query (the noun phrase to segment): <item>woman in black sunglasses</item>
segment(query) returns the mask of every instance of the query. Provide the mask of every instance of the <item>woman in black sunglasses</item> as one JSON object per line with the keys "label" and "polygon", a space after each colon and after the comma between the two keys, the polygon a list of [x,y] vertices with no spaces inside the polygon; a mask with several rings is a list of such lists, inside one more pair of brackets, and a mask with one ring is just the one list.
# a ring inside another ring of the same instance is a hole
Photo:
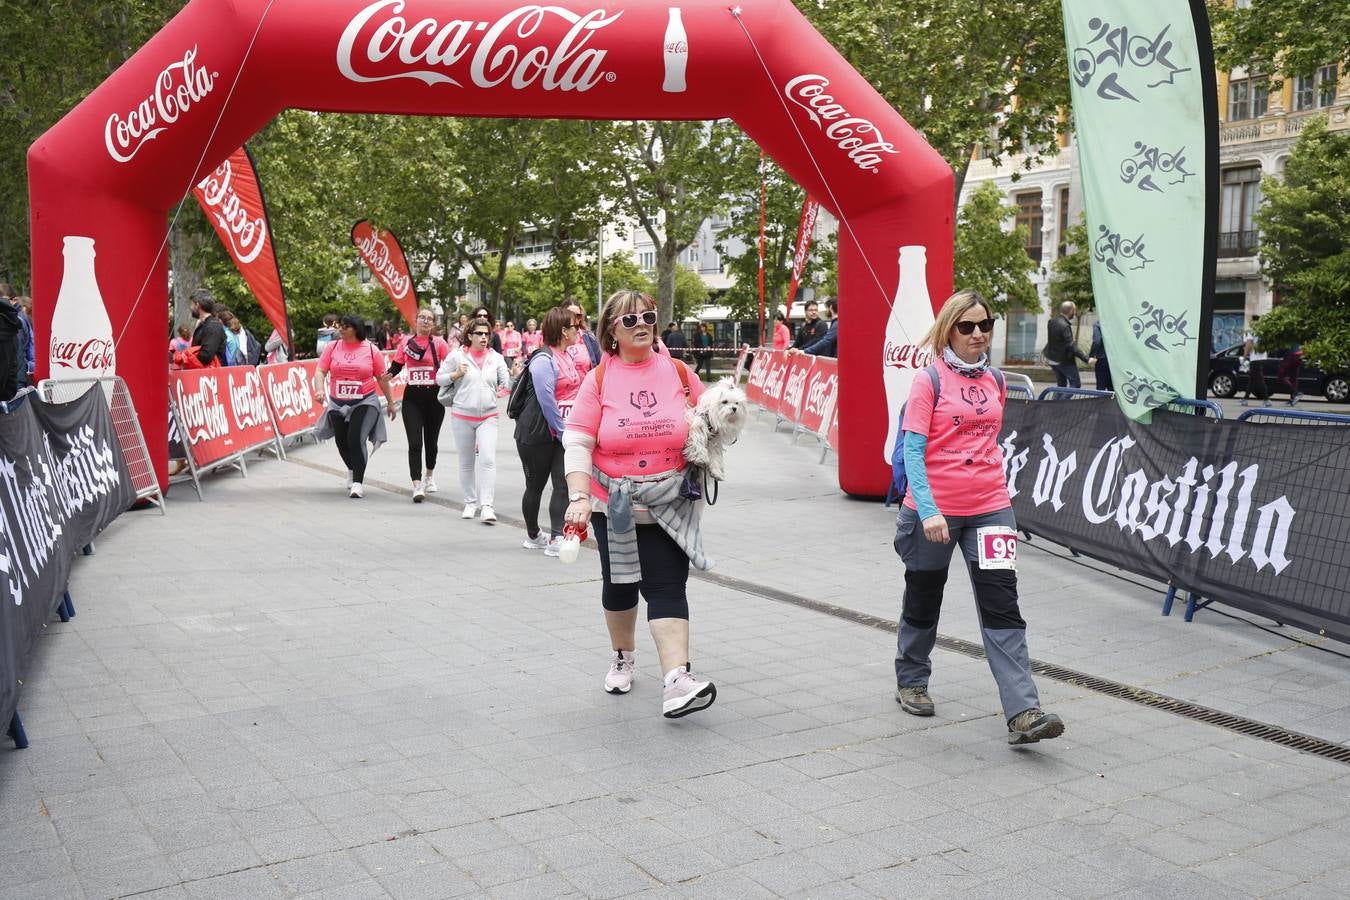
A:
{"label": "woman in black sunglasses", "polygon": [[686,592],[690,563],[703,570],[712,565],[702,553],[699,523],[702,500],[683,496],[684,444],[689,431],[685,412],[702,394],[703,386],[684,362],[656,352],[658,318],[655,300],[640,291],[624,290],[607,299],[596,330],[604,355],[582,382],[563,434],[564,464],[570,499],[564,522],[574,528],[592,524],[601,560],[602,602],[613,653],[603,686],[608,693],[625,694],[632,688],[639,593],[647,601],[647,615],[663,673],[662,714],[675,719],[712,705],[717,693],[712,681],[693,675],[689,662],[689,610]]}
{"label": "woman in black sunglasses", "polygon": [[931,717],[935,712],[928,685],[943,593],[953,552],[959,544],[972,580],[988,662],[998,686],[1010,744],[1024,744],[1060,736],[1065,728],[1058,716],[1042,712],[1030,669],[1024,622],[1019,611],[1016,569],[1017,530],[997,442],[1006,395],[1003,376],[989,365],[988,349],[995,322],[984,299],[974,291],[961,291],[947,300],[921,346],[932,351],[936,361],[915,376],[904,412],[902,430],[904,462],[909,489],[898,515],[894,546],[905,565],[905,587],[895,663],[897,703],[909,714]]}

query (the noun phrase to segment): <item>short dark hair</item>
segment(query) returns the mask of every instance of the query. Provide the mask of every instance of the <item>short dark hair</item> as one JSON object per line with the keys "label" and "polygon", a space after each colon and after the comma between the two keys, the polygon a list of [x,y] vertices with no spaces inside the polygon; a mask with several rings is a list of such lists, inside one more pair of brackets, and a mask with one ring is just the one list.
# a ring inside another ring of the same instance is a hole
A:
{"label": "short dark hair", "polygon": [[573,324],[573,316],[564,306],[557,306],[550,309],[543,318],[542,331],[543,338],[546,344],[551,347],[557,347],[561,345],[564,329]]}
{"label": "short dark hair", "polygon": [[804,303],[803,309],[808,309],[812,307],[818,307],[817,301],[813,300],[809,300]]}
{"label": "short dark hair", "polygon": [[780,310],[776,312],[774,318],[779,321],[785,321],[786,319],[785,313]]}
{"label": "short dark hair", "polygon": [[471,317],[471,321],[478,319],[481,315],[486,317],[489,324],[494,331],[496,327],[496,321],[491,311],[486,306],[480,306],[475,308]]}
{"label": "short dark hair", "polygon": [[14,290],[10,283],[6,282],[0,281],[0,297],[3,297],[7,299],[13,299],[15,296]]}
{"label": "short dark hair", "polygon": [[214,295],[208,288],[202,287],[193,290],[189,296],[190,302],[202,304],[206,302],[214,303]]}
{"label": "short dark hair", "polygon": [[217,311],[215,302],[211,297],[208,292],[206,296],[199,298],[195,298],[193,301],[202,311],[208,314],[213,314]]}
{"label": "short dark hair", "polygon": [[323,321],[325,327],[332,327],[336,325],[339,317],[334,313],[324,314]]}
{"label": "short dark hair", "polygon": [[364,319],[357,315],[353,314],[344,315],[339,321],[340,325],[352,327],[354,330],[358,341],[365,341],[367,337],[367,327]]}
{"label": "short dark hair", "polygon": [[833,315],[838,313],[838,303],[836,298],[828,298],[825,302],[828,309],[829,309]]}

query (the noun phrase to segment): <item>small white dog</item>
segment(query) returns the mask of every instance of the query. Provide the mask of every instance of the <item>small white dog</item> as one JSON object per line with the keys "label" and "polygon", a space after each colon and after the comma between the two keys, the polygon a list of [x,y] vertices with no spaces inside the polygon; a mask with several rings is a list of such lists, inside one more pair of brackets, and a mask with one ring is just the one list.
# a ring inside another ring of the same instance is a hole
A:
{"label": "small white dog", "polygon": [[719,481],[725,479],[724,453],[726,447],[738,439],[748,418],[746,393],[729,378],[723,378],[705,390],[695,407],[689,411],[689,432],[684,448],[685,459],[692,465],[705,468],[708,475]]}

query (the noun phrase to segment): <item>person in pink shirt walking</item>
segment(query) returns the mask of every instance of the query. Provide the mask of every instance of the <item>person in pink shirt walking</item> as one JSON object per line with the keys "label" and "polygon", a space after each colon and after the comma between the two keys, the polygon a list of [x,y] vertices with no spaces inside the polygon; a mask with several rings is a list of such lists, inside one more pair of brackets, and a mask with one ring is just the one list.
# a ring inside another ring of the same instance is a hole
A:
{"label": "person in pink shirt walking", "polygon": [[[435,335],[436,325],[434,312],[426,306],[418,310],[415,321],[416,334],[404,338],[394,355],[389,371],[391,377],[406,369],[406,387],[402,406],[408,445],[409,472],[413,485],[413,503],[423,503],[426,494],[438,491],[433,475],[438,457],[439,436],[447,409],[438,401],[438,389],[435,379],[441,361],[449,358],[452,350],[447,342]],[[425,451],[425,472],[422,466]]]}
{"label": "person in pink shirt walking", "polygon": [[504,329],[501,333],[502,347],[502,353],[509,367],[513,365],[518,358],[523,360],[522,351],[522,337],[520,332],[515,329],[513,321],[507,321]]}
{"label": "person in pink shirt walking", "polygon": [[563,439],[569,501],[564,520],[573,527],[593,525],[601,562],[603,609],[614,655],[603,685],[608,693],[625,694],[633,687],[638,596],[646,598],[648,619],[663,673],[662,715],[675,719],[712,705],[717,690],[711,681],[693,676],[689,662],[689,614],[687,586],[690,562],[702,570],[712,566],[702,550],[699,522],[703,500],[685,497],[683,447],[688,431],[686,412],[702,393],[703,385],[683,362],[654,352],[658,320],[655,300],[639,291],[623,290],[609,297],[596,328],[603,358],[583,379]]}
{"label": "person in pink shirt walking", "polygon": [[786,323],[786,316],[781,310],[775,314],[775,322],[773,335],[773,350],[784,350],[788,349],[792,342],[791,332]]}
{"label": "person in pink shirt walking", "polygon": [[341,457],[348,471],[348,491],[351,498],[363,498],[363,482],[369,454],[367,444],[377,448],[386,441],[386,432],[376,394],[377,385],[386,397],[388,418],[396,419],[397,410],[384,358],[377,348],[368,340],[364,320],[357,315],[346,315],[339,322],[339,340],[330,342],[325,346],[317,366],[314,387],[316,396],[327,396],[327,405],[315,433],[320,440],[333,436]]}
{"label": "person in pink shirt walking", "polygon": [[905,564],[905,587],[895,661],[897,703],[912,716],[933,716],[936,708],[927,689],[945,583],[954,550],[959,546],[971,578],[987,659],[998,687],[1010,744],[1024,744],[1061,736],[1065,727],[1058,715],[1043,713],[1031,671],[1025,624],[1018,603],[1016,523],[1004,476],[998,439],[1007,394],[1002,374],[990,366],[987,351],[995,322],[984,299],[975,291],[961,291],[946,300],[922,346],[930,347],[936,361],[915,376],[903,416],[902,431],[904,466],[909,488],[898,514],[894,548]]}
{"label": "person in pink shirt walking", "polygon": [[[527,366],[540,414],[547,424],[547,430],[522,428],[527,421],[524,414],[517,419],[516,442],[526,481],[521,510],[528,530],[523,548],[544,550],[545,555],[558,556],[564,528],[564,515],[568,504],[562,440],[566,420],[569,416],[584,376],[566,347],[575,339],[576,327],[573,316],[561,307],[555,307],[545,315],[543,333],[545,351],[530,355]],[[543,491],[551,481],[552,487],[549,508],[551,533],[546,534],[539,528],[538,521]]]}
{"label": "person in pink shirt walking", "polygon": [[521,333],[522,343],[522,352],[525,358],[544,345],[545,341],[544,335],[538,326],[536,319],[531,318],[526,321],[525,330]]}

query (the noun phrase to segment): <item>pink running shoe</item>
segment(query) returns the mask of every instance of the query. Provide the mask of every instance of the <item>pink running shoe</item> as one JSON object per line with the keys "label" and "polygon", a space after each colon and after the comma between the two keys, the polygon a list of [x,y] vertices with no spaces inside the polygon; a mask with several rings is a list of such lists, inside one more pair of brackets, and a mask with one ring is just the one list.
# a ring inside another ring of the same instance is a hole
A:
{"label": "pink running shoe", "polygon": [[687,666],[680,666],[665,675],[665,687],[663,697],[663,716],[669,718],[678,718],[708,707],[715,701],[716,689],[712,682],[697,680],[690,672]]}
{"label": "pink running shoe", "polygon": [[630,691],[635,673],[635,655],[633,651],[617,650],[605,679],[605,691],[612,694],[622,694]]}

